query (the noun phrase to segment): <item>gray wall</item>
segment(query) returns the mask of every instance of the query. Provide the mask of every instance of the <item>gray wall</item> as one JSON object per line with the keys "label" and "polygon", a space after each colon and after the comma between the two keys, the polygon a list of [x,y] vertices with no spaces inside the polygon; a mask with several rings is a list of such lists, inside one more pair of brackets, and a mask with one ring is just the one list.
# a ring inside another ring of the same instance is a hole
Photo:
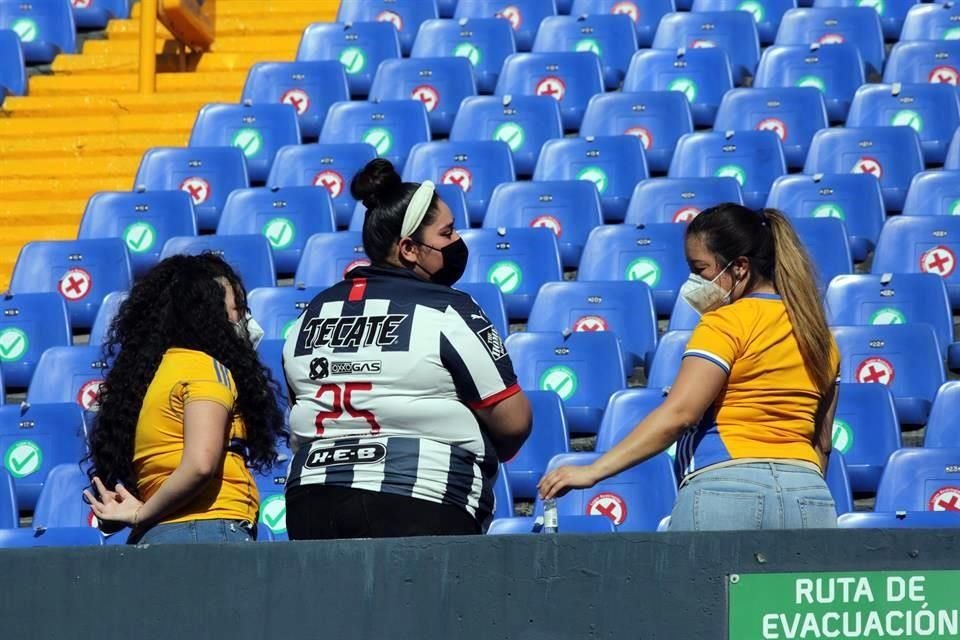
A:
{"label": "gray wall", "polygon": [[599,638],[710,640],[726,638],[725,576],[731,572],[960,569],[959,537],[951,531],[845,531],[577,536],[521,536],[205,546],[121,547],[0,551],[0,638],[14,640],[33,638],[228,638],[496,639]]}

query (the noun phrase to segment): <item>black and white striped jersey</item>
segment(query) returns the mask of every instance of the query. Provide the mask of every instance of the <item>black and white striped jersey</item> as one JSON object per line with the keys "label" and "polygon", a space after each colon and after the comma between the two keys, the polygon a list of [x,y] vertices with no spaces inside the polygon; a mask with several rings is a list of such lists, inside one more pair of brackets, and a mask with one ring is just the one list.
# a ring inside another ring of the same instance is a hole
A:
{"label": "black and white striped jersey", "polygon": [[493,511],[493,486],[498,466],[497,455],[472,410],[491,406],[519,391],[511,361],[497,331],[469,294],[419,279],[407,270],[363,266],[350,271],[346,279],[315,297],[291,330],[283,351],[284,368],[292,402],[290,425],[294,453],[286,485],[289,489],[304,484],[325,484],[395,494],[463,507],[483,524]]}

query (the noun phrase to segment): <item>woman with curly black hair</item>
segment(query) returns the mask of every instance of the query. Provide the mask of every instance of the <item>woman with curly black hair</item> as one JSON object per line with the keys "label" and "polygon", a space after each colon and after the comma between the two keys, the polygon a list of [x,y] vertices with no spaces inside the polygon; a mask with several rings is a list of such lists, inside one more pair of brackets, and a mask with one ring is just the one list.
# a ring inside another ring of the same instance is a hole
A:
{"label": "woman with curly black hair", "polygon": [[206,254],[197,256],[174,256],[160,262],[133,287],[111,326],[105,346],[105,357],[113,363],[100,392],[100,408],[89,436],[90,479],[99,496],[84,492],[96,516],[109,525],[132,525],[131,542],[155,543],[248,541],[254,539],[259,497],[250,469],[264,470],[276,461],[275,442],[284,435],[283,416],[275,400],[279,387],[258,359],[254,343],[262,334],[247,310],[244,287],[233,269],[218,256]]}

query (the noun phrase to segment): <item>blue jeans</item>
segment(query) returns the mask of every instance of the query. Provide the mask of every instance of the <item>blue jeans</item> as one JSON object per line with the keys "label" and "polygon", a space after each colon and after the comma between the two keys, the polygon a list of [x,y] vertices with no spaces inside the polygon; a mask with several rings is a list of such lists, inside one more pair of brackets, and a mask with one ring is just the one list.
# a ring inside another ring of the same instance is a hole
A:
{"label": "blue jeans", "polygon": [[837,519],[835,503],[823,478],[813,470],[789,464],[763,462],[742,464],[705,471],[693,478],[681,488],[671,516],[670,531],[695,531],[835,528]]}
{"label": "blue jeans", "polygon": [[233,520],[214,519],[210,520],[198,520],[176,523],[155,525],[144,533],[136,543],[141,544],[178,544],[201,543],[254,542],[256,538],[256,527],[250,523]]}

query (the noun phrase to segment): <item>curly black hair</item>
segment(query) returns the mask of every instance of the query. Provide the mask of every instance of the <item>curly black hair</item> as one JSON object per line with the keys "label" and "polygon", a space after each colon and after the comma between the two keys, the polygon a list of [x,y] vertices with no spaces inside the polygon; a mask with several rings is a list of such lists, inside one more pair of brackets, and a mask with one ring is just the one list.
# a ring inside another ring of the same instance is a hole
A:
{"label": "curly black hair", "polygon": [[220,257],[207,253],[195,256],[174,255],[158,263],[134,285],[110,326],[104,346],[104,358],[111,366],[100,389],[99,408],[88,436],[88,476],[98,476],[109,488],[120,482],[135,495],[137,485],[133,462],[135,432],[144,397],[166,351],[171,348],[184,348],[203,352],[219,361],[232,373],[238,393],[235,409],[247,427],[248,466],[259,471],[267,469],[277,461],[276,442],[286,437],[283,414],[277,402],[280,388],[245,336],[241,336],[229,319],[224,302],[225,290],[218,277],[230,283],[241,316],[247,311],[244,287],[236,272]]}

